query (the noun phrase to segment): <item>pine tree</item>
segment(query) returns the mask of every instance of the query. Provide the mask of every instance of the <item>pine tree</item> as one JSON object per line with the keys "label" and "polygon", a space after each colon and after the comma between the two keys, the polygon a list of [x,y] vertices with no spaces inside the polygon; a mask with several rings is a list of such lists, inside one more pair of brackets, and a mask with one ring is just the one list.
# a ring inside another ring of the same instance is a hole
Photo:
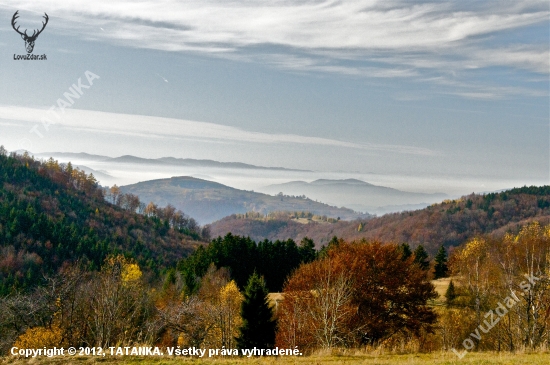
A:
{"label": "pine tree", "polygon": [[435,267],[434,278],[437,279],[445,277],[447,277],[448,268],[447,263],[447,254],[445,248],[441,245],[438,252],[435,257],[434,262],[435,260]]}
{"label": "pine tree", "polygon": [[451,280],[449,285],[447,289],[445,294],[447,306],[449,306],[451,305],[453,300],[457,297],[456,290],[452,280]]}
{"label": "pine tree", "polygon": [[399,251],[401,252],[402,258],[403,261],[407,260],[411,255],[412,257],[412,252],[408,243],[402,243],[402,244],[398,246]]}
{"label": "pine tree", "polygon": [[301,262],[306,263],[308,263],[316,259],[317,253],[315,249],[315,245],[314,241],[306,236],[301,241],[299,249],[299,253]]}
{"label": "pine tree", "polygon": [[275,341],[275,331],[276,323],[273,319],[273,313],[269,304],[268,293],[264,279],[254,272],[249,279],[244,294],[244,300],[241,307],[242,326],[239,329],[239,335],[237,339],[237,347],[240,349],[251,349],[255,347],[261,349],[266,349],[273,348]]}
{"label": "pine tree", "polygon": [[414,257],[414,262],[417,263],[422,270],[426,270],[430,267],[429,266],[428,254],[422,245],[420,245],[415,249],[414,253],[415,259]]}

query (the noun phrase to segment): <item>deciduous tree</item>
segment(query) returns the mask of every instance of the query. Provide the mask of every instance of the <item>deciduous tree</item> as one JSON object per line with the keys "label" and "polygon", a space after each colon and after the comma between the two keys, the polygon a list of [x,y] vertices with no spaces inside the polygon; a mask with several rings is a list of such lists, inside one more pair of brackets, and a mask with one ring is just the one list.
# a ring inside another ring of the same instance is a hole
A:
{"label": "deciduous tree", "polygon": [[279,346],[298,346],[303,349],[357,344],[374,344],[386,339],[399,332],[417,335],[424,331],[432,332],[436,316],[432,309],[427,306],[427,301],[436,297],[433,285],[427,280],[425,272],[417,265],[413,263],[413,257],[403,261],[402,254],[397,245],[365,242],[351,243],[341,241],[327,250],[324,257],[306,265],[302,265],[289,280],[283,292],[284,298],[279,311],[279,330],[276,341]]}

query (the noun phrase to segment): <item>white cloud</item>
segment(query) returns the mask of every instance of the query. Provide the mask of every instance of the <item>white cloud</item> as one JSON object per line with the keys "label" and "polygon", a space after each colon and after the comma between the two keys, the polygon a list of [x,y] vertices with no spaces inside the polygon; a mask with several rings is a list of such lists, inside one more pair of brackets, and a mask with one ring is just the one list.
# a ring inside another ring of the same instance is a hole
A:
{"label": "white cloud", "polygon": [[[87,39],[109,41],[128,46],[176,52],[199,52],[215,56],[269,64],[281,68],[296,71],[325,72],[368,77],[420,77],[433,71],[441,75],[495,66],[502,66],[547,75],[550,71],[549,45],[544,41],[529,45],[490,41],[496,34],[529,26],[548,24],[550,9],[547,1],[520,0],[516,1],[456,2],[365,0],[346,1],[326,0],[275,0],[268,2],[245,0],[164,1],[98,0],[85,4],[76,0],[21,0],[10,2],[10,7],[40,12],[47,11],[54,17],[64,18],[59,27],[69,29]],[[466,90],[470,95],[484,91],[475,90]]]}
{"label": "white cloud", "polygon": [[352,1],[273,1],[269,2],[212,0],[208,1],[185,1],[169,0],[163,1],[99,0],[82,5],[81,1],[71,0],[34,0],[30,1],[11,1],[10,6],[42,12],[44,8],[57,16],[83,21],[89,25],[94,22],[113,23],[107,30],[105,36],[135,42],[139,46],[174,50],[205,46],[205,50],[215,49],[222,44],[221,49],[235,49],[242,46],[262,44],[272,44],[307,49],[396,50],[430,50],[457,46],[455,42],[478,36],[548,21],[549,12],[547,1],[487,2],[483,8],[477,4],[456,3],[360,0]]}
{"label": "white cloud", "polygon": [[[258,144],[286,144],[311,145],[369,150],[414,155],[434,155],[438,152],[429,149],[413,146],[348,142],[332,139],[291,134],[273,134],[261,132],[249,131],[233,127],[211,123],[138,115],[120,114],[73,109],[74,110],[65,110],[61,121],[52,121],[59,127],[99,133],[123,135],[158,139],[159,138],[200,139],[213,142],[242,142]],[[40,128],[42,118],[47,117],[46,110],[32,108],[8,106],[0,106],[0,118],[6,120],[32,122],[39,124]],[[39,129],[43,133],[47,133]]]}

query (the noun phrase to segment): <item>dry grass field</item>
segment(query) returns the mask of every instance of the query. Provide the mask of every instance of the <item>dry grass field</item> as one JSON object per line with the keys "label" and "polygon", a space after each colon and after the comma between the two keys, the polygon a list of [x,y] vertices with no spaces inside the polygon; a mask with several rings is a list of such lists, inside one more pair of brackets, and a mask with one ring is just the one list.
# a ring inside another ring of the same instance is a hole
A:
{"label": "dry grass field", "polygon": [[[439,296],[438,300],[445,300],[445,294],[448,288],[450,282],[452,278],[448,277],[449,278],[441,278],[436,280],[432,280],[432,284],[434,285],[435,289]],[[456,285],[455,281],[453,284]]]}
{"label": "dry grass field", "polygon": [[451,278],[439,278],[441,279],[433,280],[430,282],[435,286],[435,290],[438,295],[439,296],[432,301],[428,301],[432,305],[438,306],[442,306],[445,305],[446,301],[445,294],[447,290],[451,280]]}
{"label": "dry grass field", "polygon": [[324,354],[300,357],[258,358],[217,358],[201,359],[180,357],[176,358],[128,357],[106,357],[102,358],[86,357],[80,357],[20,359],[16,357],[8,357],[0,358],[0,365],[21,365],[26,364],[47,365],[70,364],[98,364],[109,365],[114,364],[175,365],[175,364],[236,365],[254,364],[261,365],[284,365],[288,364],[305,365],[336,365],[353,364],[376,365],[448,365],[453,364],[476,365],[494,364],[501,365],[545,365],[550,363],[550,353],[525,353],[521,354],[499,353],[470,353],[460,360],[454,354],[447,352],[442,352],[427,354],[406,354],[402,355],[388,354],[382,355],[354,353],[345,354]]}

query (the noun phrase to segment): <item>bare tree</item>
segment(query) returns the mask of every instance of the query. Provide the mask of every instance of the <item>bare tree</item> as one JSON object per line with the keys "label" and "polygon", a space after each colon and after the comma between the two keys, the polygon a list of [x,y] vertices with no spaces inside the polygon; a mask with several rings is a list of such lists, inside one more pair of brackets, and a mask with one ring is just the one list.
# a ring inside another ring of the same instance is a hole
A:
{"label": "bare tree", "polygon": [[315,331],[315,337],[319,345],[323,348],[330,349],[336,346],[344,346],[349,342],[350,338],[346,328],[349,320],[353,314],[353,307],[351,306],[352,292],[352,284],[350,274],[343,272],[335,272],[331,265],[330,260],[325,260],[319,269],[318,276],[318,280],[315,285],[312,294],[311,305],[309,308],[309,313],[313,322],[317,324]]}
{"label": "bare tree", "polygon": [[141,281],[141,272],[135,263],[127,260],[122,256],[106,259],[106,264],[96,279],[89,285],[89,303],[92,321],[90,328],[93,342],[88,345],[106,347],[116,344],[129,344],[138,339],[144,320],[147,316],[147,296]]}

